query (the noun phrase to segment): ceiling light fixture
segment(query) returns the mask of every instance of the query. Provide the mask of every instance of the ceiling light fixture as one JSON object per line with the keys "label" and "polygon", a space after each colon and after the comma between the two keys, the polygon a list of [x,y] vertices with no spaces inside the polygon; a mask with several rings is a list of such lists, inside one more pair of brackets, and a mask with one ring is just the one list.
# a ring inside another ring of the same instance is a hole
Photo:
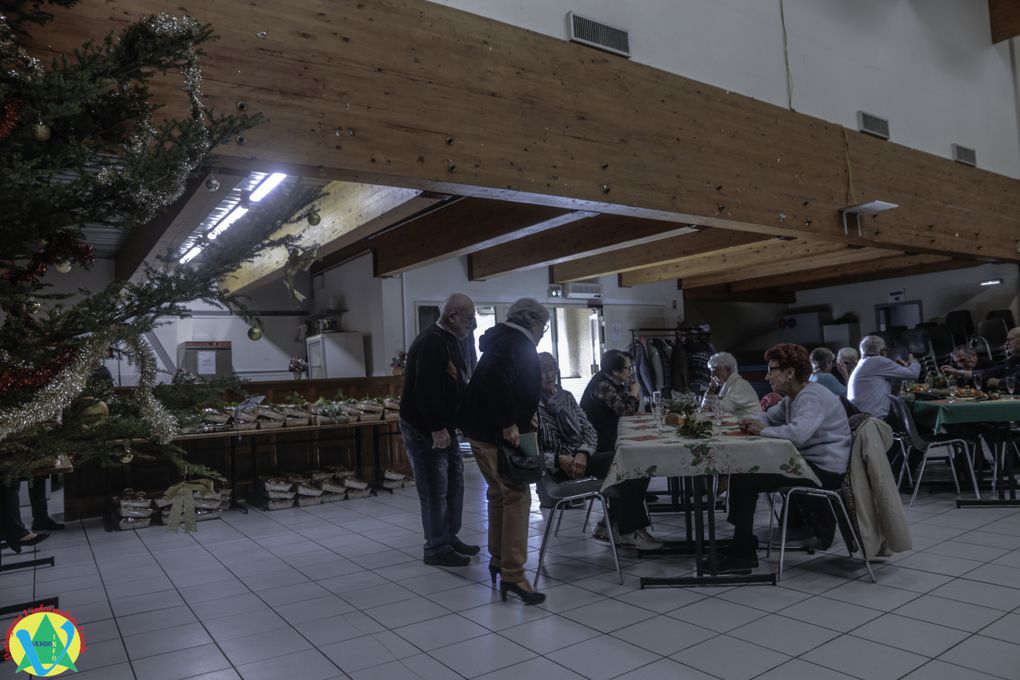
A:
{"label": "ceiling light fixture", "polygon": [[189,262],[195,258],[202,251],[203,247],[200,245],[196,245],[186,252],[179,260],[179,264],[185,264]]}
{"label": "ceiling light fixture", "polygon": [[992,279],[981,281],[979,285],[982,286],[992,286],[1001,285],[1003,279]]}
{"label": "ceiling light fixture", "polygon": [[216,238],[234,224],[238,220],[246,214],[249,210],[243,207],[237,207],[225,217],[207,234],[207,238],[211,240]]}
{"label": "ceiling light fixture", "polygon": [[249,200],[254,203],[258,203],[270,193],[277,188],[282,181],[289,176],[285,173],[272,173],[254,190],[250,196]]}

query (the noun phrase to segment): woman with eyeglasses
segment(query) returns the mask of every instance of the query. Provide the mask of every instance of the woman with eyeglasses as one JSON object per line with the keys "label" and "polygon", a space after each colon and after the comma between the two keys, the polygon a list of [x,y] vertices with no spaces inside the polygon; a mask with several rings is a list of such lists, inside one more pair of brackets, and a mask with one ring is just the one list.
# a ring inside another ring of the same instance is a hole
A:
{"label": "woman with eyeglasses", "polygon": [[[838,397],[822,385],[810,381],[812,366],[807,350],[799,345],[783,343],[772,347],[764,353],[768,366],[767,380],[775,391],[783,396],[783,400],[756,418],[740,420],[741,429],[749,434],[786,439],[793,443],[825,489],[839,489],[848,467],[851,449],[851,433],[846,413]],[[719,566],[719,573],[748,573],[758,564],[756,552],[758,541],[754,533],[754,517],[759,493],[790,486],[818,486],[814,481],[789,477],[779,474],[735,474],[730,477],[728,521],[734,525],[734,537]],[[832,543],[835,525],[826,506],[815,512],[809,499],[805,499],[805,518],[817,535],[820,549],[826,549]]]}
{"label": "woman with eyeglasses", "polygon": [[541,375],[536,347],[545,333],[550,317],[548,310],[535,300],[523,297],[508,309],[506,320],[487,330],[478,341],[482,355],[460,402],[462,431],[469,439],[476,462],[488,485],[488,546],[491,557],[488,567],[494,584],[499,575],[501,596],[504,602],[509,592],[515,594],[526,604],[537,604],[545,601],[545,595],[535,591],[525,577],[524,564],[527,558],[530,503],[530,485],[512,483],[500,476],[497,459],[499,443],[503,440],[517,447],[522,433],[534,432],[538,426],[537,413],[541,387]]}
{"label": "woman with eyeglasses", "polygon": [[[602,356],[602,368],[591,380],[584,391],[580,405],[597,432],[597,452],[588,463],[587,474],[604,477],[607,473],[615,451],[619,418],[637,413],[640,405],[640,389],[633,374],[633,360],[631,354],[617,350],[609,350]],[[661,548],[663,544],[650,535],[646,528],[651,524],[643,502],[651,479],[641,478],[624,481],[613,486],[611,494],[607,496],[610,524],[619,535],[616,544],[643,550],[655,550]],[[595,538],[607,539],[607,529],[604,520],[595,528]]]}
{"label": "woman with eyeglasses", "polygon": [[[555,357],[547,351],[539,354],[542,379],[542,391],[538,410],[540,423],[539,434],[539,446],[544,453],[552,455],[555,478],[559,481],[581,478],[589,474],[588,470],[597,447],[597,432],[572,394],[558,385],[559,369]],[[540,497],[542,488],[539,484]]]}

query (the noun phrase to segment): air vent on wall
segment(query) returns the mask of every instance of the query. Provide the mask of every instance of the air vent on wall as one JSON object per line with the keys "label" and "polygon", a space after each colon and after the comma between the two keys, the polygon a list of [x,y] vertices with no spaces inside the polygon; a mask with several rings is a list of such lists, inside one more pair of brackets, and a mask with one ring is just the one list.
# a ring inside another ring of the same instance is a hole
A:
{"label": "air vent on wall", "polygon": [[564,297],[576,299],[602,299],[602,286],[598,283],[592,283],[577,282],[564,285]]}
{"label": "air vent on wall", "polygon": [[858,129],[862,132],[887,140],[890,138],[890,132],[889,121],[869,113],[862,111],[857,112]]}
{"label": "air vent on wall", "polygon": [[951,147],[953,160],[960,163],[974,167],[976,167],[976,150],[956,144],[952,144]]}
{"label": "air vent on wall", "polygon": [[568,36],[569,41],[583,44],[626,57],[630,57],[629,46],[629,32],[579,16],[572,12],[567,12]]}

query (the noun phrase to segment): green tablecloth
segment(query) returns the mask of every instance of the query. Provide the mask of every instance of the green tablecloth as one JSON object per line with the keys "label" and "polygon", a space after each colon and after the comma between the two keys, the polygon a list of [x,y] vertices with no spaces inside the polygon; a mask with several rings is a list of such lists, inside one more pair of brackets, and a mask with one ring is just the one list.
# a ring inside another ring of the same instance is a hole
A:
{"label": "green tablecloth", "polygon": [[624,480],[654,476],[677,477],[747,473],[773,473],[795,478],[806,478],[820,485],[817,477],[790,440],[740,434],[736,418],[724,418],[720,431],[703,438],[680,437],[675,426],[666,428],[660,433],[653,417],[645,415],[620,418],[615,457],[603,485],[606,489]]}
{"label": "green tablecloth", "polygon": [[987,401],[959,401],[949,404],[946,400],[928,401],[914,400],[911,404],[912,412],[919,428],[928,428],[936,432],[941,432],[944,425],[971,423],[1007,422],[1020,421],[1020,398],[1016,399],[1003,399]]}

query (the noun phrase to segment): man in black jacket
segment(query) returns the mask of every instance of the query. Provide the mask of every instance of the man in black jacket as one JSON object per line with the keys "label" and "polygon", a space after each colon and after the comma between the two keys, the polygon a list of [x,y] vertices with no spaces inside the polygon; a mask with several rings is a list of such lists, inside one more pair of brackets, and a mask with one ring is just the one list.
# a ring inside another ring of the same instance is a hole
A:
{"label": "man in black jacket", "polygon": [[475,313],[473,301],[465,295],[455,292],[445,303],[439,321],[422,331],[408,349],[400,409],[400,429],[414,474],[420,501],[425,541],[423,557],[425,564],[443,566],[466,566],[470,556],[479,552],[479,546],[464,544],[457,536],[461,526],[464,488],[463,477],[463,459],[459,451],[455,430],[460,395],[466,383],[466,366],[459,342],[474,327]]}

